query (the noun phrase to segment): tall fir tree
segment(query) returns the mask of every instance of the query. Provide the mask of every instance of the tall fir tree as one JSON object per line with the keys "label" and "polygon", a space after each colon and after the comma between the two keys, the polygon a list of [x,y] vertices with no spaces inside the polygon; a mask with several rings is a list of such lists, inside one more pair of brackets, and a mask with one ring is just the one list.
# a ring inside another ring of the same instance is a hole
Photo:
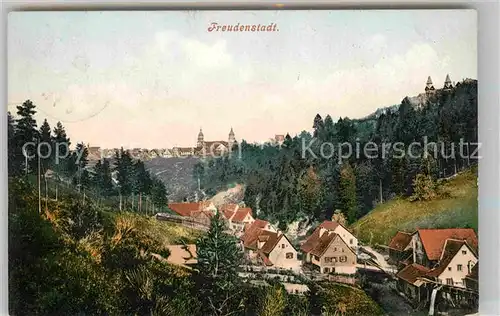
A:
{"label": "tall fir tree", "polygon": [[67,135],[64,127],[61,122],[57,122],[56,126],[53,130],[53,141],[54,149],[53,147],[54,159],[54,169],[58,175],[67,175],[67,170],[71,168],[70,163],[70,147],[71,143],[70,139]]}
{"label": "tall fir tree", "polygon": [[357,217],[357,204],[356,185],[356,181],[354,173],[352,168],[349,163],[345,162],[343,165],[340,172],[340,185],[339,183],[340,190],[340,194],[343,207],[342,210],[344,210],[348,219],[349,223],[353,223]]}
{"label": "tall fir tree", "polygon": [[51,128],[46,118],[41,126],[39,131],[40,137],[40,149],[41,160],[42,168],[44,171],[51,167],[53,162],[53,158],[52,158],[54,154],[53,149],[53,139],[51,133]]}
{"label": "tall fir tree", "polygon": [[226,225],[218,212],[211,219],[209,231],[196,242],[197,250],[197,263],[196,268],[198,272],[194,275],[200,299],[205,307],[204,311],[206,315],[215,315],[219,316],[226,315],[238,314],[237,311],[242,309],[243,300],[240,294],[241,290],[237,270],[243,259],[243,255],[241,250],[235,237],[225,232]]}
{"label": "tall fir tree", "polygon": [[22,171],[22,166],[24,162],[24,159],[18,145],[16,138],[16,130],[15,121],[10,112],[8,112],[7,119],[8,119],[7,123],[8,129],[8,176],[14,176],[20,174]]}
{"label": "tall fir tree", "polygon": [[17,146],[24,158],[28,157],[27,164],[25,163],[26,172],[30,172],[30,170],[36,170],[37,166],[36,151],[37,153],[36,146],[26,146],[25,149],[26,152],[22,152],[22,148],[29,143],[33,143],[38,144],[39,140],[39,134],[37,128],[37,124],[34,116],[36,113],[35,106],[30,100],[26,100],[23,104],[17,107],[17,112],[18,118],[16,121],[16,138]]}

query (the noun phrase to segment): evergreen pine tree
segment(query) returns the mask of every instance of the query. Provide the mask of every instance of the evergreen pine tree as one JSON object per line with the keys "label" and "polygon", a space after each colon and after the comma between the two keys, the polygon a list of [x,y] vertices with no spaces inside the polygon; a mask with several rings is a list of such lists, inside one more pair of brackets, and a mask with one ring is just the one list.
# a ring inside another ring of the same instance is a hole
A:
{"label": "evergreen pine tree", "polygon": [[51,166],[53,159],[52,160],[53,154],[53,142],[51,134],[51,129],[47,119],[45,119],[39,130],[40,138],[40,151],[41,157],[48,157],[46,158],[41,158],[42,170],[45,171]]}
{"label": "evergreen pine tree", "polygon": [[234,314],[243,307],[238,278],[237,270],[242,261],[243,257],[242,252],[235,237],[225,232],[226,226],[219,213],[216,213],[211,220],[209,231],[197,241],[197,272],[195,275],[195,279],[198,289],[199,297],[205,308],[205,314],[210,315],[225,315]]}
{"label": "evergreen pine tree", "polygon": [[63,174],[67,175],[67,169],[70,169],[70,150],[69,150],[71,143],[61,122],[57,122],[56,126],[53,131],[53,142],[54,146],[53,150],[54,158],[57,153],[60,156],[54,162],[54,169],[58,175]]}
{"label": "evergreen pine tree", "polygon": [[324,130],[324,123],[322,117],[318,114],[317,114],[314,119],[313,126],[314,131],[312,136],[320,139],[322,139],[323,134]]}
{"label": "evergreen pine tree", "polygon": [[32,142],[38,145],[39,137],[36,121],[33,116],[36,114],[35,106],[30,100],[26,100],[21,106],[17,106],[17,112],[18,118],[16,121],[16,138],[17,146],[21,152],[21,156],[22,154],[24,159],[26,155],[33,158],[28,158],[28,168],[27,173],[31,170],[36,170],[37,166],[36,151],[36,146],[30,146],[26,147],[26,153],[22,153],[22,149],[25,144]]}
{"label": "evergreen pine tree", "polygon": [[339,185],[342,204],[346,214],[349,223],[353,223],[357,218],[357,206],[356,185],[356,181],[354,173],[352,168],[349,163],[344,163],[341,169],[340,174],[340,181]]}
{"label": "evergreen pine tree", "polygon": [[18,175],[22,170],[22,166],[24,162],[24,158],[21,153],[16,140],[16,128],[14,119],[9,111],[7,116],[8,122],[7,121],[8,128],[8,175],[13,176]]}

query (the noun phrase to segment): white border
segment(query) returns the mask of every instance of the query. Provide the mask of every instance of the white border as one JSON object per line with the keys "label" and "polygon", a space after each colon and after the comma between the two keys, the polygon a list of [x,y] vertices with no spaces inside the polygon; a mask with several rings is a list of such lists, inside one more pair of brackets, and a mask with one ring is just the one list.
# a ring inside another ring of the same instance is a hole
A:
{"label": "white border", "polygon": [[[479,140],[483,144],[480,154],[482,158],[479,167],[479,228],[480,250],[480,315],[500,315],[500,237],[499,233],[500,227],[500,171],[498,160],[500,153],[500,134],[499,129],[500,117],[499,78],[500,68],[498,60],[499,54],[499,1],[389,1],[381,2],[377,1],[351,2],[341,1],[303,2],[282,0],[278,3],[285,4],[285,8],[362,9],[402,9],[417,8],[421,9],[442,8],[469,8],[476,9],[478,13],[478,71],[479,115]],[[3,46],[1,71],[3,82],[1,93],[5,104],[7,104],[7,66],[6,30],[7,26],[7,12],[13,10],[45,10],[64,9],[68,10],[131,9],[136,10],[205,8],[218,9],[230,8],[237,9],[275,9],[273,2],[253,1],[230,1],[211,2],[207,1],[186,1],[181,2],[165,1],[151,1],[138,5],[133,1],[84,1],[72,0],[48,1],[35,0],[31,1],[5,1],[2,5],[2,16],[1,33]],[[0,278],[0,315],[8,315],[7,228],[7,145],[6,110],[0,113],[0,132],[1,136],[0,147],[0,177],[1,181],[0,198],[1,203],[0,222],[1,231],[0,244],[1,261]]]}

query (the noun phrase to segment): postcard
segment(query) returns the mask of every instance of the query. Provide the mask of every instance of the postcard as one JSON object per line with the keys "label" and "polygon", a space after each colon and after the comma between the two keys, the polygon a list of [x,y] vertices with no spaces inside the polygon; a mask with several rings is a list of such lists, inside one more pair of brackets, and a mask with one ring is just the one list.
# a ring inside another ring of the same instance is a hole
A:
{"label": "postcard", "polygon": [[477,85],[477,14],[470,10],[276,10],[250,11],[65,11],[13,12],[8,19],[8,136],[9,309],[11,315],[383,315],[470,315],[478,312],[478,200],[477,169],[479,159]]}

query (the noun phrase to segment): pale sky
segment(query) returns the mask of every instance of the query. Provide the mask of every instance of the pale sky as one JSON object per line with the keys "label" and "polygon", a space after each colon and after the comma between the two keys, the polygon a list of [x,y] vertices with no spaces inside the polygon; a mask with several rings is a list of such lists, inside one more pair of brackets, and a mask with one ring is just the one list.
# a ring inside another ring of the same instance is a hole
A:
{"label": "pale sky", "polygon": [[[93,146],[161,148],[176,146],[195,146],[199,129],[203,128],[206,140],[226,140],[232,126],[238,140],[261,141],[288,132],[293,136],[303,130],[311,130],[314,116],[330,114],[336,122],[339,117],[359,118],[369,114],[377,108],[397,104],[405,97],[423,92],[428,75],[432,76],[436,89],[442,87],[447,72],[453,81],[477,77],[477,16],[474,10],[354,11],[282,11],[114,12],[19,12],[10,14],[8,22],[8,96],[9,110],[15,113],[15,104],[30,99],[38,106],[37,118],[39,125],[46,116],[52,127],[60,119],[73,142],[82,141]],[[210,22],[222,24],[277,24],[278,32],[207,32]]]}

